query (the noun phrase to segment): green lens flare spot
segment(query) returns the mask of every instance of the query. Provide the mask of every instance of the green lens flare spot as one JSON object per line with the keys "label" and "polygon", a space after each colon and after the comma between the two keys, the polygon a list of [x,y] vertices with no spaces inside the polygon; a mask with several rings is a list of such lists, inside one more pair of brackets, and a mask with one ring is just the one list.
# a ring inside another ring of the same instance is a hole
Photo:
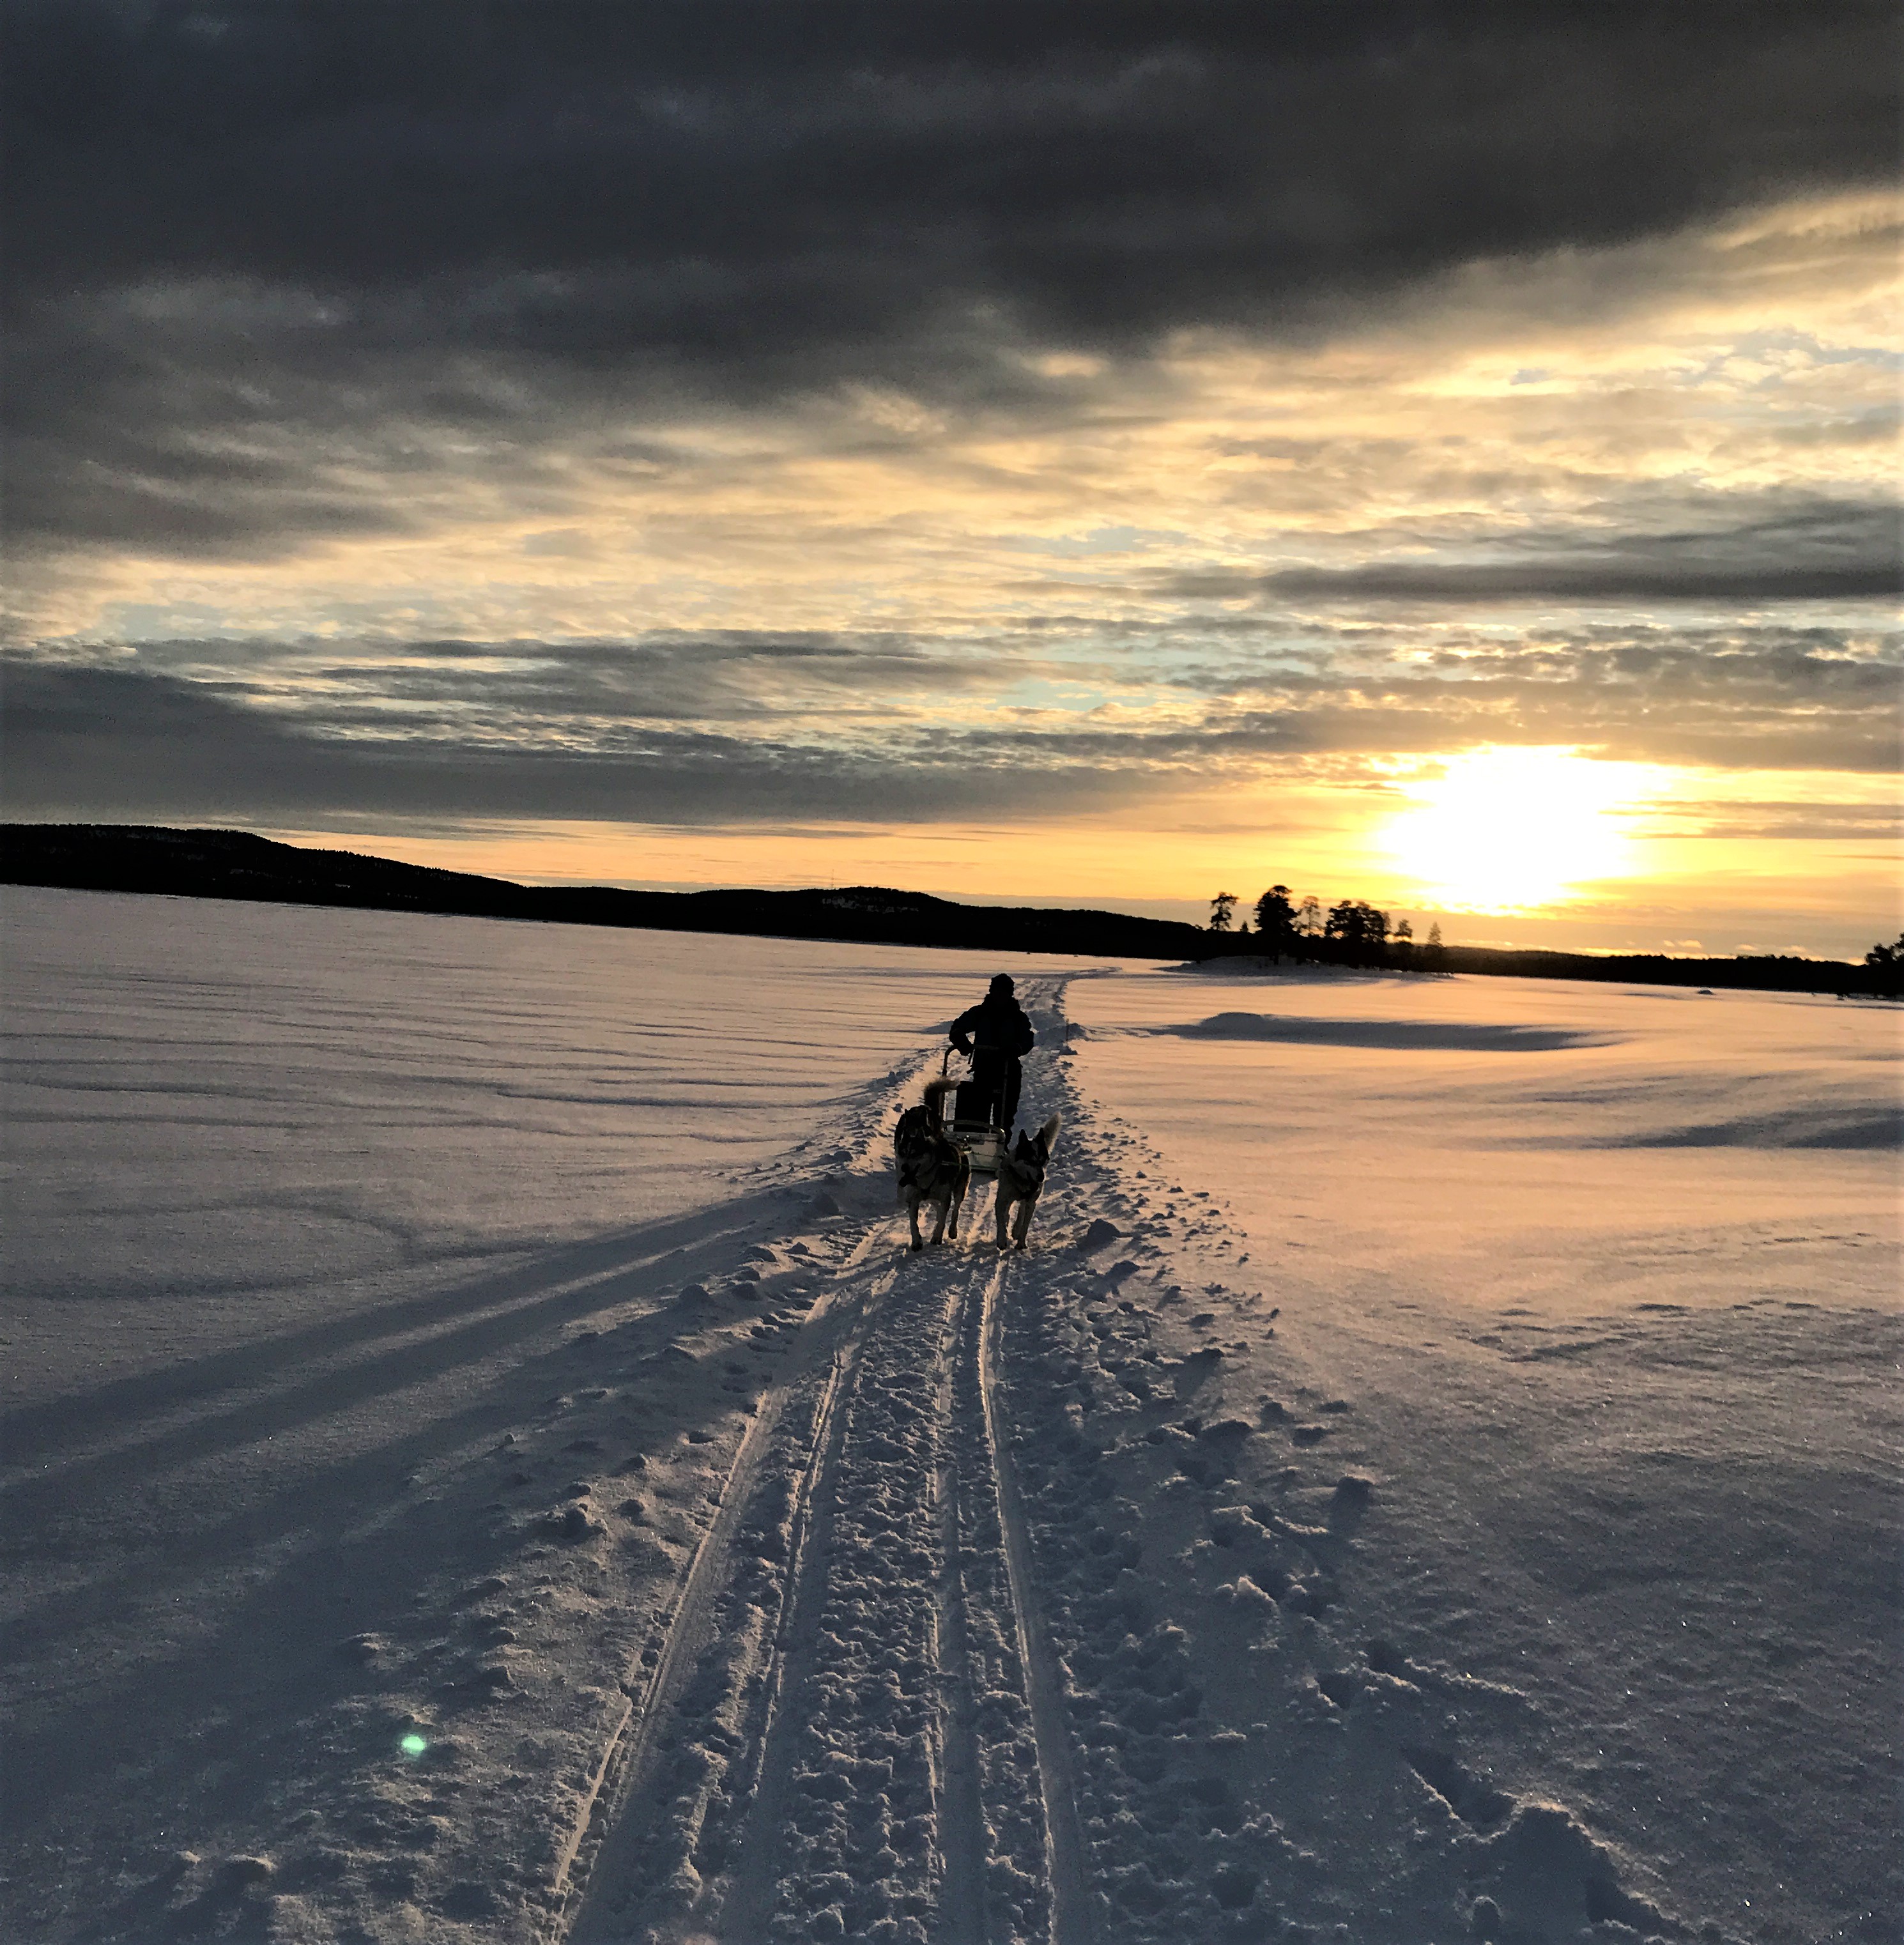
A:
{"label": "green lens flare spot", "polygon": [[414,1759],[425,1752],[428,1746],[426,1739],[419,1734],[412,1733],[404,1736],[400,1744],[401,1750],[405,1756]]}

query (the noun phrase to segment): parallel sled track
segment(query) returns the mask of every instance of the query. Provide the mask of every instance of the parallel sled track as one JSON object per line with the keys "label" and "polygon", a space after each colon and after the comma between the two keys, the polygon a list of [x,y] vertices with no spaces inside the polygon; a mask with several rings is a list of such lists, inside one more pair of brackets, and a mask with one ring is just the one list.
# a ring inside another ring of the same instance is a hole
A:
{"label": "parallel sled track", "polygon": [[1057,1673],[1037,1623],[1030,1548],[1012,1474],[996,1373],[997,1312],[1009,1270],[986,1250],[849,1261],[832,1295],[830,1347],[763,1400],[732,1465],[718,1513],[688,1569],[657,1661],[603,1769],[591,1831],[575,1862],[565,1945],[703,1940],[738,1945],[877,1934],[923,1945],[1071,1945],[1086,1937],[1082,1854]]}

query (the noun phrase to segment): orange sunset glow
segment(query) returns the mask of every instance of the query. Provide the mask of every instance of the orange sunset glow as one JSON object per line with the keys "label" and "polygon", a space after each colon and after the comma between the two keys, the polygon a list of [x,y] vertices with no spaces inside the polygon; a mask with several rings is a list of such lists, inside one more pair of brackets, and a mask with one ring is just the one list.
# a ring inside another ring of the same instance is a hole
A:
{"label": "orange sunset glow", "polygon": [[[958,255],[969,213],[922,208],[907,234],[916,287],[889,287],[877,170],[822,210],[790,199],[773,242],[750,227],[741,112],[715,89],[701,123],[657,122],[713,198],[701,233],[568,239],[573,210],[458,251],[399,196],[356,238],[288,186],[286,240],[267,262],[234,207],[81,273],[66,240],[30,227],[23,254],[51,279],[25,313],[23,362],[92,359],[101,376],[87,403],[35,392],[12,549],[9,801],[32,818],[230,824],[518,878],[649,885],[891,883],[960,897],[1098,905],[1188,917],[1275,881],[1431,915],[1474,940],[1855,954],[1896,917],[1897,200],[1845,125],[1802,170],[1747,166],[1748,135],[1712,123],[1712,182],[1635,180],[1628,217],[1601,221],[1587,183],[1471,231],[1458,202],[1391,211],[1360,183],[1369,143],[1469,195],[1437,111],[1398,109],[1385,135],[1329,129],[1299,155],[1256,131],[1212,174],[1122,153],[1041,264],[1038,177],[1016,178],[985,269]],[[1530,14],[1523,92],[1510,108],[1459,34],[1417,56],[1458,90],[1497,191],[1548,78]],[[1191,237],[1119,241],[1127,168],[1157,208],[1221,210],[1247,242],[1203,259]],[[932,57],[898,55],[889,90],[856,106],[867,153],[903,139],[932,89]],[[1107,53],[1097,114],[1188,113],[1214,69],[1123,86]],[[824,317],[775,294],[818,226],[845,237]],[[969,157],[999,116],[1036,146],[1002,72],[934,139]],[[492,158],[475,125],[445,179],[477,210]],[[1743,44],[1708,84],[1773,118]],[[835,138],[792,109],[764,140],[809,159]],[[1680,108],[1648,95],[1636,123],[1675,141]],[[1272,93],[1311,55],[1254,50]]]}

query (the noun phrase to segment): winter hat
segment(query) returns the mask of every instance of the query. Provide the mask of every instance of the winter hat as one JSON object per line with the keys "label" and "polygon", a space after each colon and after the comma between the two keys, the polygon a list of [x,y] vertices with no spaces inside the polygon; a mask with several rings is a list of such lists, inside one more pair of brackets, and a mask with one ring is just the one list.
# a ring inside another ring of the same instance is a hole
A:
{"label": "winter hat", "polygon": [[1007,996],[1012,994],[1015,990],[1014,982],[1009,976],[1001,973],[994,976],[990,983],[990,994]]}

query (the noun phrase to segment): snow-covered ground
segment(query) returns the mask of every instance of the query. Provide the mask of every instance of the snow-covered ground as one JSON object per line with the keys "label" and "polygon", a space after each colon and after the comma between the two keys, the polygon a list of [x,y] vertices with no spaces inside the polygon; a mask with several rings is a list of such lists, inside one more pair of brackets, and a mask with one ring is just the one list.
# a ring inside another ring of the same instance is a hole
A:
{"label": "snow-covered ground", "polygon": [[1252,979],[1025,962],[1012,966],[1040,1028],[1024,1116],[1067,1117],[1027,1255],[1000,1261],[981,1191],[954,1247],[910,1257],[890,1186],[890,1127],[994,962],[962,955],[26,891],[6,891],[8,1379],[0,1515],[7,1575],[5,1935],[29,1943],[207,1936],[297,1940],[1197,1940],[1899,1937],[1896,1016],[1833,1003],[1492,981]]}
{"label": "snow-covered ground", "polygon": [[[1225,1359],[1234,1408],[1286,1424],[1312,1496],[1343,1469],[1373,1484],[1326,1625],[1354,1735],[1389,1697],[1366,1644],[1440,1671],[1446,1713],[1424,1780],[1467,1774],[1514,1801],[1552,1800],[1621,1859],[1620,1882],[1662,1910],[1768,1940],[1897,1936],[1904,1919],[1899,1805],[1899,1021],[1894,1010],[1810,998],[1486,979],[1187,978],[1182,975],[1074,982],[1068,1006],[1089,1034],[1083,1076],[1134,1210],[1184,1222],[1208,1205],[1151,1185],[1189,1184],[1215,1198],[1195,1237],[1213,1336],[1256,1336],[1265,1305],[1280,1307],[1281,1347]],[[1424,1733],[1423,1704],[1410,1697],[1397,1746]]]}

